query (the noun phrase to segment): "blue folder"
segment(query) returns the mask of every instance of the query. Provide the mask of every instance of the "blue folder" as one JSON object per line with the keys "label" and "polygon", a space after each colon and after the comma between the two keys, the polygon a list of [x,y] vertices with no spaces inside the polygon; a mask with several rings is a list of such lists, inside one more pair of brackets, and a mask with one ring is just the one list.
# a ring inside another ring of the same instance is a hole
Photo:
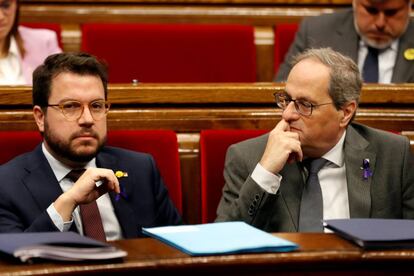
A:
{"label": "blue folder", "polygon": [[237,253],[278,252],[285,252],[295,250],[298,248],[297,244],[274,236],[268,233],[258,229],[243,222],[222,222],[216,223],[192,225],[174,226],[147,228],[143,228],[143,233],[160,240],[192,256],[207,255],[233,254]]}
{"label": "blue folder", "polygon": [[334,219],[332,220],[325,220],[324,223],[325,227],[333,231],[333,232],[365,249],[410,249],[414,248],[414,220],[402,219]]}

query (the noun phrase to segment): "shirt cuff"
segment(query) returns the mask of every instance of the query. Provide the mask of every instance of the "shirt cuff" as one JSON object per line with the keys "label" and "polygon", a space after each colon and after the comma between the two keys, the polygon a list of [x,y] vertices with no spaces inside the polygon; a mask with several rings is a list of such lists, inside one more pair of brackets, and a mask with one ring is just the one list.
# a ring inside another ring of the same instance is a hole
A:
{"label": "shirt cuff", "polygon": [[274,174],[268,171],[264,168],[258,163],[255,168],[251,175],[252,179],[263,189],[267,192],[271,194],[276,194],[280,186],[281,180],[282,180],[282,176],[278,174]]}
{"label": "shirt cuff", "polygon": [[67,222],[64,222],[62,218],[55,208],[53,203],[47,208],[47,212],[52,221],[57,228],[62,232],[67,232],[71,226],[73,222],[73,219]]}

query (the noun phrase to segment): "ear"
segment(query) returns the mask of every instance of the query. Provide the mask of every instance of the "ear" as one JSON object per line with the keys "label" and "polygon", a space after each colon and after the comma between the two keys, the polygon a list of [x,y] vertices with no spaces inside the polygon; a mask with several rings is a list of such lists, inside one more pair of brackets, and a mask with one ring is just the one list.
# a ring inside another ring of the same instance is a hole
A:
{"label": "ear", "polygon": [[340,120],[340,125],[341,127],[345,127],[348,125],[357,109],[357,105],[356,101],[351,101],[347,103],[341,108],[343,115]]}
{"label": "ear", "polygon": [[43,111],[40,106],[36,105],[33,108],[33,115],[36,123],[40,132],[43,133],[44,131],[44,125],[45,115]]}

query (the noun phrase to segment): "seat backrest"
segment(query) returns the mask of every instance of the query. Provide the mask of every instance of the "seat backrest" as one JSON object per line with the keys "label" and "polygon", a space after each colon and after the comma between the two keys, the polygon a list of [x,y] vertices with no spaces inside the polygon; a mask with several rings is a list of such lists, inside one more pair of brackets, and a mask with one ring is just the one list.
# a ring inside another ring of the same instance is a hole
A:
{"label": "seat backrest", "polygon": [[61,25],[57,23],[47,23],[41,22],[37,23],[31,22],[29,23],[27,22],[19,24],[26,27],[35,28],[47,29],[55,31],[55,33],[56,33],[59,45],[60,48],[63,49],[63,46],[61,33],[62,29],[61,30]]}
{"label": "seat backrest", "polygon": [[228,147],[232,144],[267,133],[267,130],[202,130],[200,133],[200,150],[201,172],[202,215],[202,222],[205,223],[213,222],[216,217],[216,210],[222,194],[222,189],[225,183],[223,175],[225,157]]}
{"label": "seat backrest", "polygon": [[299,27],[298,23],[284,23],[282,24],[278,24],[275,26],[274,45],[274,65],[275,73],[277,73],[281,64],[284,62],[287,53],[289,49],[295,38],[296,33]]}
{"label": "seat backrest", "polygon": [[[108,132],[108,145],[120,147],[131,150],[149,153],[153,156],[156,162],[162,176],[165,184],[168,188],[170,197],[181,214],[182,210],[182,203],[181,180],[180,165],[178,151],[177,137],[174,131],[166,130],[116,130]],[[43,140],[38,131],[0,131],[0,165],[21,154],[32,150]]]}
{"label": "seat backrest", "polygon": [[0,131],[0,164],[3,164],[17,156],[26,152],[32,151],[42,140],[41,134],[37,131]]}
{"label": "seat backrest", "polygon": [[154,158],[159,169],[160,173],[169,192],[169,195],[179,212],[182,213],[182,194],[181,179],[180,166],[177,137],[175,132],[171,130],[112,130],[108,132],[108,145],[151,154]]}
{"label": "seat backrest", "polygon": [[256,55],[254,41],[254,27],[245,25],[177,24],[115,24],[87,23],[82,25],[82,50],[90,53],[107,62],[109,69],[109,81],[114,83],[130,83],[134,78],[140,82],[152,82],[156,83],[175,82],[256,82]]}

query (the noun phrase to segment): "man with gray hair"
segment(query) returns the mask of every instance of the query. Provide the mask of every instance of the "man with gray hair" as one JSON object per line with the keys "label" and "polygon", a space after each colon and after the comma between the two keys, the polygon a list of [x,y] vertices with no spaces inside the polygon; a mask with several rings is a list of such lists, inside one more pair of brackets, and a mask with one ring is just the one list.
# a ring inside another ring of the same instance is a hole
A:
{"label": "man with gray hair", "polygon": [[352,122],[357,109],[362,84],[362,80],[357,66],[351,59],[328,48],[308,50],[296,57],[286,83],[285,92],[275,94],[276,105],[283,110],[282,117],[273,130],[268,134],[232,145],[227,152],[224,172],[225,184],[222,197],[217,212],[217,221],[241,220],[269,232],[323,232],[322,219],[354,218],[399,218],[414,219],[414,158],[410,150],[410,143],[406,137],[378,130]]}
{"label": "man with gray hair", "polygon": [[292,57],[309,48],[329,47],[350,57],[357,63],[365,82],[380,83],[399,83],[414,82],[414,22],[410,18],[412,0],[353,0],[352,4],[353,8],[329,14],[304,19],[288,52],[276,76],[275,81],[285,81],[290,70]]}

